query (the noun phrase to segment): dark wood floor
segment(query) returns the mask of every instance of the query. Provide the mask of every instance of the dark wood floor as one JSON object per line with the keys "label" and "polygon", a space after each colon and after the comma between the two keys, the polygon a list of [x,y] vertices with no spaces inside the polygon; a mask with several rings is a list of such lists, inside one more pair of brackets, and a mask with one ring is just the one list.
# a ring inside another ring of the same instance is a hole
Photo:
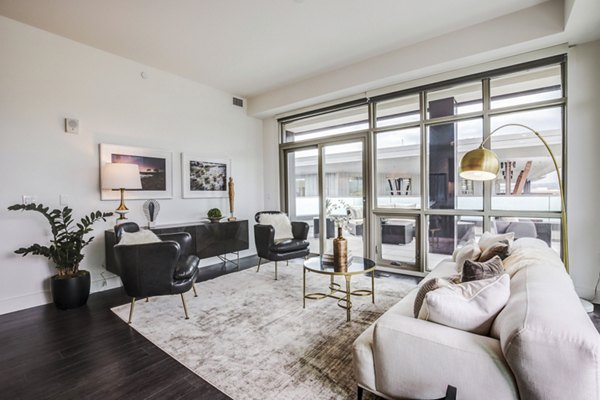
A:
{"label": "dark wood floor", "polygon": [[[166,354],[111,312],[110,308],[130,302],[122,288],[91,294],[86,306],[74,310],[60,311],[52,304],[32,308],[0,316],[0,399],[204,399],[217,400],[229,398]],[[232,265],[219,264],[202,268],[201,281],[238,270]],[[257,265],[257,257],[246,257],[241,260],[240,270]]]}
{"label": "dark wood floor", "polygon": [[[92,294],[86,306],[75,310],[63,311],[57,309],[51,304],[32,308],[0,316],[0,399],[176,399],[204,399],[217,400],[230,398],[180,364],[131,328],[109,310],[112,307],[126,303],[130,300],[120,288]],[[228,273],[237,271],[236,267],[219,264],[202,268],[201,280],[207,280]],[[257,265],[257,257],[242,258],[240,270]],[[600,307],[596,306],[592,319],[600,332]],[[397,279],[412,280],[417,278],[400,277],[393,274],[382,274]]]}

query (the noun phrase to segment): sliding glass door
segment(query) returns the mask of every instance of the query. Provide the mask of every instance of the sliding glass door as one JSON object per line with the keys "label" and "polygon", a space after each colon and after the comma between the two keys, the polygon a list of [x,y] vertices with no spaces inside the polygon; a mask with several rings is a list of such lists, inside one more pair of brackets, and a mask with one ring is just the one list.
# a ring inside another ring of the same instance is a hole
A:
{"label": "sliding glass door", "polygon": [[323,144],[292,149],[284,151],[287,189],[286,196],[288,214],[292,220],[308,222],[309,226],[309,238],[311,253],[317,254],[332,253],[332,241],[337,235],[336,222],[343,222],[343,235],[348,241],[350,255],[363,256],[365,253],[365,242],[363,238],[367,234],[365,216],[365,205],[364,155],[365,139],[344,142],[333,141]]}
{"label": "sliding glass door", "polygon": [[[348,241],[349,255],[363,256],[364,252],[363,236],[364,232],[364,201],[365,197],[363,173],[363,140],[339,144],[331,144],[323,146],[323,168],[325,203],[326,224],[335,225],[334,221],[339,220],[344,222],[343,235]],[[325,241],[325,253],[333,253],[332,237],[338,235],[334,231],[332,236],[329,231]]]}
{"label": "sliding glass door", "polygon": [[320,254],[319,227],[320,203],[318,171],[318,147],[313,148],[306,148],[297,150],[293,150],[286,152],[287,185],[287,196],[288,200],[287,209],[289,217],[293,221],[302,221],[309,224],[309,231],[308,238],[310,245],[311,252]]}

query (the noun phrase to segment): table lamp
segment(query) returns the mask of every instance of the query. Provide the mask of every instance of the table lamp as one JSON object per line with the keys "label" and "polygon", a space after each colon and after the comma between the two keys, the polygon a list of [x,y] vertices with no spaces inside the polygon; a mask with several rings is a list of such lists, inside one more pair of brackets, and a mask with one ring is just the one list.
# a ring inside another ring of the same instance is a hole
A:
{"label": "table lamp", "polygon": [[116,213],[120,215],[116,223],[122,222],[126,219],[125,215],[129,211],[124,202],[124,193],[126,189],[142,189],[140,173],[138,165],[134,164],[120,163],[108,163],[103,166],[102,171],[101,180],[103,189],[120,190],[120,204],[116,210]]}

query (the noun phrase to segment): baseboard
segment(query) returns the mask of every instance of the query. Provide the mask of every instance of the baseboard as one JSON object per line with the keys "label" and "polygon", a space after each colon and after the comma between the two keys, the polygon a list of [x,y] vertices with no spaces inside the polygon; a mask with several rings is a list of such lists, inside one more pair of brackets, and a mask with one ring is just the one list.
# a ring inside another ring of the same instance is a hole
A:
{"label": "baseboard", "polygon": [[0,300],[0,315],[18,311],[42,305],[47,304],[52,302],[51,292],[48,289],[36,292],[30,293]]}
{"label": "baseboard", "polygon": [[[51,303],[52,303],[52,295],[50,290],[42,290],[40,291],[3,299],[0,299],[0,315],[18,311]],[[121,286],[121,282],[119,277],[115,275],[107,277],[101,277],[92,281],[90,289],[91,293],[98,292],[111,289],[116,288]]]}

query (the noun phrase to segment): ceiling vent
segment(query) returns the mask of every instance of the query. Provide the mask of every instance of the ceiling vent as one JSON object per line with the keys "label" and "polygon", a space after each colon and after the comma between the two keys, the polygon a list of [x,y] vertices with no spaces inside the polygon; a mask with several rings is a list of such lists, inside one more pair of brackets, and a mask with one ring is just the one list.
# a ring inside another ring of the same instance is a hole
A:
{"label": "ceiling vent", "polygon": [[234,106],[243,107],[244,103],[243,99],[238,98],[234,97],[233,98],[233,104]]}

